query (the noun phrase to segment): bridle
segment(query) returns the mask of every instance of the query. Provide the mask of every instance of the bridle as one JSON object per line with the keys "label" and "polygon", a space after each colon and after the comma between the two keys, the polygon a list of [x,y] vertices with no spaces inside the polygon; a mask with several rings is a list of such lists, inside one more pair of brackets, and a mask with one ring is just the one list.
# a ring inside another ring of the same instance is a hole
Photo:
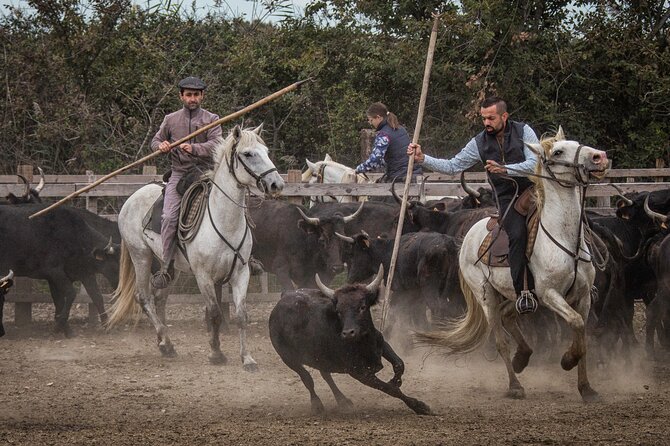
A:
{"label": "bridle", "polygon": [[258,189],[265,193],[266,192],[266,188],[263,182],[264,177],[273,172],[277,172],[277,168],[273,166],[273,167],[259,174],[253,171],[244,161],[241,155],[237,151],[237,147],[240,141],[237,138],[232,148],[231,147],[230,159],[226,158],[226,163],[231,174],[238,184],[238,187],[244,187],[242,182],[237,177],[235,171],[237,167],[237,163],[241,164],[242,166],[249,175],[256,180],[256,185]]}

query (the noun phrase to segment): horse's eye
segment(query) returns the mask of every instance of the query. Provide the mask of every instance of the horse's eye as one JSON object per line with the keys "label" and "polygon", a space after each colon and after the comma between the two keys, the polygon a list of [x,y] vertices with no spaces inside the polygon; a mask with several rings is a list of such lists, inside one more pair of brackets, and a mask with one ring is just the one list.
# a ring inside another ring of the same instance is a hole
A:
{"label": "horse's eye", "polygon": [[553,152],[552,156],[557,157],[562,155],[563,153],[563,151],[561,150],[557,150]]}
{"label": "horse's eye", "polygon": [[244,155],[246,158],[250,158],[253,157],[253,153],[249,152],[245,152]]}

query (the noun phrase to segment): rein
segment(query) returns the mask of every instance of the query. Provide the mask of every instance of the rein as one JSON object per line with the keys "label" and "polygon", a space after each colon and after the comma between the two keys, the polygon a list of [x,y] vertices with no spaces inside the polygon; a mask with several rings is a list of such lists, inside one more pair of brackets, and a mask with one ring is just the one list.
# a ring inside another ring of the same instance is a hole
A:
{"label": "rein", "polygon": [[[522,173],[527,176],[531,176],[552,181],[565,188],[571,188],[577,186],[580,188],[580,213],[577,242],[574,251],[571,250],[563,245],[548,231],[540,219],[540,227],[547,236],[555,245],[569,256],[574,259],[574,270],[573,279],[570,286],[565,293],[565,295],[569,294],[576,282],[579,262],[594,263],[593,254],[589,252],[589,259],[580,256],[582,251],[581,247],[585,223],[586,222],[586,227],[593,237],[594,233],[587,224],[585,211],[586,189],[590,184],[589,179],[589,171],[584,164],[578,162],[581,150],[584,146],[580,144],[575,153],[573,162],[548,159],[543,153],[539,155],[543,166],[549,175],[544,175],[536,173],[531,173],[517,169],[504,166],[506,170]],[[550,166],[556,165],[573,168],[576,181],[561,180],[557,178]],[[605,261],[600,254],[602,263],[596,266],[604,268]],[[595,248],[594,244],[586,242],[593,249]]]}

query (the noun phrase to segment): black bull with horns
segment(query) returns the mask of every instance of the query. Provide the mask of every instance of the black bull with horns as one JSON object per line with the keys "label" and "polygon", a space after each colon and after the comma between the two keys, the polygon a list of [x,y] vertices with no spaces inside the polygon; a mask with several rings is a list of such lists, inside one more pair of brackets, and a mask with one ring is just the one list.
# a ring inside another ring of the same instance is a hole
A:
{"label": "black bull with horns", "polygon": [[[316,368],[332,390],[339,406],[347,410],[354,405],[338,388],[332,378],[331,373],[346,373],[362,383],[399,399],[418,414],[430,414],[430,408],[420,400],[407,396],[400,390],[404,368],[404,363],[374,326],[370,309],[377,301],[379,296],[379,286],[383,277],[383,267],[374,279],[369,285],[347,285],[336,290],[328,289],[316,275],[318,290],[304,289],[283,293],[282,298],[270,314],[269,323],[270,339],[275,349],[286,365],[297,373],[310,393],[311,408],[313,413],[322,413],[325,407],[315,392],[313,379],[303,365]],[[383,368],[382,357],[393,365],[394,377],[388,382],[381,381],[375,374]]]}
{"label": "black bull with horns", "polygon": [[29,215],[44,208],[43,205],[26,204],[18,206],[0,206],[0,271],[13,270],[16,276],[23,276],[47,281],[55,307],[56,330],[70,335],[68,323],[69,312],[76,295],[73,281],[82,281],[101,314],[105,311],[99,290],[96,297],[90,290],[97,289],[96,274],[101,273],[114,288],[118,284],[119,261],[119,252],[118,245],[114,244],[110,235],[101,233],[93,227],[94,220],[102,218],[81,210],[64,207],[58,208],[40,218],[28,219]]}

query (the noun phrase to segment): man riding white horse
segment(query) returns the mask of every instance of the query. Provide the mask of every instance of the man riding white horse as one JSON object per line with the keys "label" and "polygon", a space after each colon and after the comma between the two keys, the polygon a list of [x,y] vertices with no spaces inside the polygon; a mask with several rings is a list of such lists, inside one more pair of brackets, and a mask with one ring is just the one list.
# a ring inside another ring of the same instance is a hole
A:
{"label": "man riding white horse", "polygon": [[480,105],[480,112],[484,127],[483,131],[470,140],[462,150],[451,159],[439,159],[423,154],[419,144],[409,144],[406,154],[414,156],[415,161],[434,171],[449,174],[457,174],[471,167],[480,161],[484,164],[491,184],[495,192],[502,226],[509,236],[509,263],[514,286],[517,296],[516,309],[520,314],[534,312],[537,308],[537,300],[534,294],[534,278],[528,266],[528,260],[526,256],[527,234],[525,219],[514,207],[514,203],[523,192],[532,186],[532,182],[522,175],[526,173],[533,173],[537,162],[537,157],[524,143],[539,143],[537,136],[531,127],[523,123],[509,120],[506,102],[500,97],[492,96],[483,100]]}

